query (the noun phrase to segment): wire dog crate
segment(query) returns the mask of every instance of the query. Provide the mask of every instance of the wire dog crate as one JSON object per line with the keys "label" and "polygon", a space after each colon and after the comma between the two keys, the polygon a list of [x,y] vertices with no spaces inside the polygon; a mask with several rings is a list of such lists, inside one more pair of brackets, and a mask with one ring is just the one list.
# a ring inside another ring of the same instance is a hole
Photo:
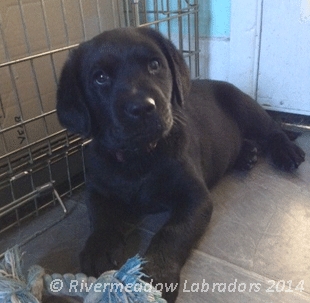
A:
{"label": "wire dog crate", "polygon": [[69,52],[81,42],[89,39],[107,29],[126,26],[152,26],[171,39],[183,53],[190,68],[193,79],[199,77],[198,10],[198,0],[132,0],[105,1],[101,0],[37,0],[33,1],[21,0],[10,1],[2,0],[0,6],[0,234],[12,227],[21,225],[24,220],[34,217],[54,206],[60,204],[65,215],[67,209],[62,201],[63,196],[70,195],[85,183],[84,151],[90,141],[68,133],[58,123],[55,107],[58,76]]}

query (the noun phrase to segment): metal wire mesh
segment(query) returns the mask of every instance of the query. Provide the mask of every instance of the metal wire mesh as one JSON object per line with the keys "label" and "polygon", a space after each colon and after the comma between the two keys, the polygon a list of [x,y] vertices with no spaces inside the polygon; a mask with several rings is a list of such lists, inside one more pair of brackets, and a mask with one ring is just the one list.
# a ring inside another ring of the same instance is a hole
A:
{"label": "metal wire mesh", "polygon": [[175,44],[182,53],[188,64],[191,71],[192,78],[199,78],[199,39],[198,16],[199,11],[198,0],[191,1],[189,0],[179,0],[175,1],[169,0],[154,0],[150,1],[146,0],[141,1],[137,0],[124,0],[125,14],[125,22],[127,26],[151,26],[162,33]]}
{"label": "metal wire mesh", "polygon": [[[160,31],[175,43],[183,53],[190,68],[193,79],[199,77],[198,10],[198,1],[180,0],[176,1],[166,0],[121,0],[108,2],[99,0],[60,0],[56,1],[36,0],[31,2],[24,0],[16,0],[13,7],[8,6],[10,1],[3,0],[0,5],[0,233],[30,217],[38,215],[42,210],[59,203],[66,213],[66,209],[61,199],[83,185],[85,178],[84,156],[85,148],[89,142],[75,135],[69,134],[58,124],[55,107],[56,92],[58,77],[62,66],[70,50],[76,47],[79,43],[88,39],[107,29],[123,26],[151,26]],[[16,18],[12,18],[12,10]]]}

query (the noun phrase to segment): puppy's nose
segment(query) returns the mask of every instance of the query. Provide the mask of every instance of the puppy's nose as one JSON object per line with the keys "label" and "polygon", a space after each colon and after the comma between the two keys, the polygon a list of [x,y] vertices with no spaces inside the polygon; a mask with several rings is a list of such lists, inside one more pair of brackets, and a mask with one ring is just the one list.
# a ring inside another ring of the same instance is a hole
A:
{"label": "puppy's nose", "polygon": [[151,114],[155,111],[156,107],[156,105],[154,99],[150,98],[147,98],[143,100],[136,100],[128,102],[126,107],[126,111],[127,115],[133,118],[140,118],[145,117]]}

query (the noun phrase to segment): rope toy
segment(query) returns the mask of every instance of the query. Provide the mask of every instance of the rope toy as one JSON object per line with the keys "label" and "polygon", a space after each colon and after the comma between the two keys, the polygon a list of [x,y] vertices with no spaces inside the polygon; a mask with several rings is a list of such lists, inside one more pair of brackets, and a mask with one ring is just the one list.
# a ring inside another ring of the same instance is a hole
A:
{"label": "rope toy", "polygon": [[164,303],[167,301],[161,298],[161,292],[157,290],[150,284],[142,280],[146,275],[141,272],[142,266],[145,262],[138,256],[129,259],[119,271],[114,270],[103,273],[98,279],[84,275],[80,273],[75,275],[71,274],[62,275],[58,274],[47,275],[42,267],[35,265],[29,268],[27,278],[25,278],[22,272],[22,255],[18,247],[16,246],[5,252],[4,258],[0,264],[0,302],[9,303],[41,303],[43,291],[46,291],[51,294],[61,296],[77,296],[82,297],[84,303]]}

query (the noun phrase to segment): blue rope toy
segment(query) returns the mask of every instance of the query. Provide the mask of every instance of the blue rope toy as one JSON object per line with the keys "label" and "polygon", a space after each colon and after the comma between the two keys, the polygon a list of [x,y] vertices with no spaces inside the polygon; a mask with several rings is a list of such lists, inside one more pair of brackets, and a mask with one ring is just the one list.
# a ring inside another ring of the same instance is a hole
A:
{"label": "blue rope toy", "polygon": [[46,291],[51,294],[61,296],[77,296],[82,297],[84,303],[166,303],[166,300],[161,298],[161,293],[150,284],[140,279],[145,276],[141,271],[142,266],[145,262],[138,256],[129,259],[120,270],[109,271],[102,274],[98,279],[81,274],[74,275],[70,274],[61,275],[57,274],[49,275],[45,273],[42,267],[35,265],[29,268],[27,278],[25,278],[22,272],[21,259],[22,256],[17,245],[4,253],[4,258],[0,264],[0,302],[9,303],[40,303],[42,299],[42,292]]}

